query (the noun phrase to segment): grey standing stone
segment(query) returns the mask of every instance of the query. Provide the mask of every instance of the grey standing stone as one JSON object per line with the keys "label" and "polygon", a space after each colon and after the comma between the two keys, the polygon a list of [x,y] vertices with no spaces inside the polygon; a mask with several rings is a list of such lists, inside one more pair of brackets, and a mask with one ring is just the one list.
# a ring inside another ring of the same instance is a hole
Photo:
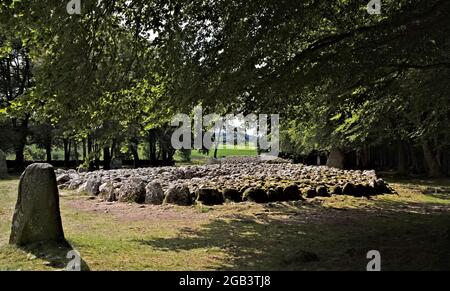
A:
{"label": "grey standing stone", "polygon": [[332,149],[328,157],[327,161],[326,166],[335,168],[342,169],[344,168],[344,160],[345,158],[344,154],[341,150],[337,149]]}
{"label": "grey standing stone", "polygon": [[0,179],[3,179],[7,177],[8,176],[7,169],[6,156],[2,150],[0,150]]}
{"label": "grey standing stone", "polygon": [[59,195],[57,187],[56,178],[53,167],[48,164],[32,164],[26,168],[20,179],[18,197],[13,217],[10,239],[10,244],[19,245],[19,246],[31,243],[47,241],[65,242],[60,213],[59,204]]}

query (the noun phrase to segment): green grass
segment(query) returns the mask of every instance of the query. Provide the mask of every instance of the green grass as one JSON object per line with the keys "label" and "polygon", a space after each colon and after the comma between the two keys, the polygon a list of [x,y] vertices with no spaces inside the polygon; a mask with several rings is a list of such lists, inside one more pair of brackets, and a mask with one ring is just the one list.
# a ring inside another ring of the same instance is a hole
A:
{"label": "green grass", "polygon": [[[450,193],[444,193],[439,197],[421,194],[422,185],[403,181],[393,181],[394,188],[398,191],[398,195],[385,195],[369,199],[340,196],[329,198],[317,198],[308,202],[276,203],[263,205],[246,203],[207,207],[198,205],[193,207],[151,206],[141,208],[137,205],[108,205],[73,193],[63,192],[61,199],[62,218],[66,237],[71,246],[80,252],[87,269],[94,270],[365,270],[367,262],[366,252],[373,249],[381,251],[383,270],[449,270],[450,224]],[[64,267],[65,258],[63,250],[50,246],[37,246],[22,250],[8,245],[11,217],[17,194],[18,178],[0,182],[0,270],[56,270]],[[311,261],[304,257],[305,252],[315,253],[319,260]],[[56,258],[59,263],[55,265],[45,263]],[[433,186],[444,187],[446,183],[434,182]]]}
{"label": "green grass", "polygon": [[[257,156],[257,152],[256,148],[252,147],[236,146],[226,146],[220,145],[217,154],[218,158],[224,157],[243,156],[252,157]],[[205,164],[209,158],[214,157],[214,149],[210,150],[208,155],[203,154],[197,150],[192,150],[191,155],[191,162],[187,163],[180,162],[182,159],[179,152],[175,154],[174,158],[177,164]]]}

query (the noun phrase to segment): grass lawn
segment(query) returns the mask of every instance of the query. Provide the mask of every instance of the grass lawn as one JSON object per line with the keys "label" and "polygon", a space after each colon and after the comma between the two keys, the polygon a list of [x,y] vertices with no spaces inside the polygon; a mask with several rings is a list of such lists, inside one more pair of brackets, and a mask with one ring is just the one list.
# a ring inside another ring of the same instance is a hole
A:
{"label": "grass lawn", "polygon": [[[225,157],[242,156],[246,156],[250,157],[257,156],[257,152],[256,148],[252,147],[238,146],[228,146],[220,145],[217,154],[217,158]],[[203,164],[207,163],[208,158],[214,157],[214,146],[209,152],[209,154],[207,155],[201,153],[197,150],[192,150],[191,155],[191,163],[183,163],[179,151],[175,154],[174,158],[177,164]]]}
{"label": "grass lawn", "polygon": [[[203,206],[179,207],[166,205],[158,206],[143,206],[135,204],[106,203],[70,192],[61,192],[61,207],[64,230],[68,242],[81,253],[86,269],[95,270],[365,270],[368,261],[365,256],[369,250],[379,250],[381,254],[382,270],[450,270],[450,194],[448,181],[409,180],[391,180],[399,195],[385,195],[369,199],[340,196],[329,198],[317,198],[303,202],[275,203],[262,205],[249,203],[232,204],[210,207]],[[19,249],[8,245],[11,219],[17,195],[18,177],[0,182],[0,270],[57,270],[62,268],[67,260],[65,254],[40,246],[27,249]],[[430,187],[440,187],[438,193],[426,190]],[[62,264],[52,264],[56,260]]]}

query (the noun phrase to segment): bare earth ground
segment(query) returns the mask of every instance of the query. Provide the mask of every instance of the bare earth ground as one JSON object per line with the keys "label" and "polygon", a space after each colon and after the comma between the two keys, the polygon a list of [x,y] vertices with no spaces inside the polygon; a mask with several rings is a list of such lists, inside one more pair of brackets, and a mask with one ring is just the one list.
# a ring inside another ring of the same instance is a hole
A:
{"label": "bare earth ground", "polygon": [[[245,203],[209,207],[203,206],[182,207],[167,205],[158,206],[104,202],[71,192],[61,192],[61,211],[66,238],[73,248],[80,252],[84,262],[84,269],[97,270],[365,270],[368,262],[366,255],[369,250],[380,250],[383,270],[450,270],[450,180],[410,180],[390,181],[397,194],[379,196],[368,199],[343,196],[310,199],[306,201],[263,204]],[[0,270],[62,270],[67,262],[64,251],[53,246],[36,246],[26,249],[18,249],[8,245],[8,241],[11,218],[17,194],[18,178],[0,182]]]}

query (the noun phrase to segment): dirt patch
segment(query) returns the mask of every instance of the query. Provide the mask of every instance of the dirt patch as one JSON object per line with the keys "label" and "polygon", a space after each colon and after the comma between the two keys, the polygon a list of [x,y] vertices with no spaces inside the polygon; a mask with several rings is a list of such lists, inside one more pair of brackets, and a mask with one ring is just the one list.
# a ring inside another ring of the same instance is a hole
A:
{"label": "dirt patch", "polygon": [[139,221],[143,220],[148,221],[177,220],[192,219],[201,220],[205,220],[211,217],[211,214],[207,213],[203,213],[194,206],[190,207],[180,207],[172,205],[143,205],[132,203],[105,202],[100,200],[92,200],[85,197],[80,197],[63,202],[69,208],[86,212],[101,213],[105,213],[110,214],[121,221]]}

